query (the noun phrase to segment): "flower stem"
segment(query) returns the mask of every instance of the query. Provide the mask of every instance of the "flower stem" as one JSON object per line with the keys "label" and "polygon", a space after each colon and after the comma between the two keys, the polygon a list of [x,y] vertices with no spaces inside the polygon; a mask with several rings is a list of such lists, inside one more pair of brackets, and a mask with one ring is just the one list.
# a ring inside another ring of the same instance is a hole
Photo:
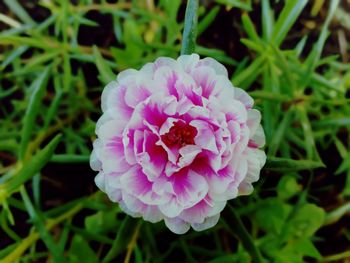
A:
{"label": "flower stem", "polygon": [[[0,260],[0,263],[14,262],[18,260],[27,249],[38,240],[39,240],[40,236],[38,232],[34,232],[29,235],[29,236],[25,238],[20,242],[16,248],[4,258]],[[83,208],[84,207],[80,204],[79,204],[74,207],[58,217],[54,219],[47,220],[46,224],[45,226],[48,231],[58,224],[66,220],[67,219],[71,218]]]}
{"label": "flower stem", "polygon": [[240,218],[235,211],[235,210],[231,205],[227,205],[229,206],[230,213],[226,213],[230,216],[228,218],[230,223],[233,225],[234,229],[234,234],[236,234],[241,241],[244,247],[250,255],[255,263],[264,263],[266,262],[262,256],[259,250],[254,243],[253,239],[246,229],[242,222]]}
{"label": "flower stem", "polygon": [[184,27],[181,53],[182,55],[186,54],[190,54],[194,52],[195,50],[196,41],[197,29],[197,25],[198,17],[197,12],[199,4],[198,5],[199,0],[188,0],[187,3],[185,16]]}

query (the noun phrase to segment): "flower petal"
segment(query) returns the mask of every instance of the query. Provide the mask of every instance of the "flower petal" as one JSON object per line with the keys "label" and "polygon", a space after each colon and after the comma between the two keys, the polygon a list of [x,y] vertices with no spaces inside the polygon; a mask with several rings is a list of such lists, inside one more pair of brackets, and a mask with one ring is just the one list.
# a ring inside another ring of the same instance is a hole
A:
{"label": "flower petal", "polygon": [[178,234],[183,234],[187,232],[190,228],[190,224],[184,221],[179,218],[164,218],[165,223],[166,225],[173,233]]}
{"label": "flower petal", "polygon": [[206,218],[203,223],[195,223],[191,224],[192,228],[196,231],[202,231],[210,228],[214,226],[218,223],[220,216],[220,214],[217,214],[217,215],[210,217]]}

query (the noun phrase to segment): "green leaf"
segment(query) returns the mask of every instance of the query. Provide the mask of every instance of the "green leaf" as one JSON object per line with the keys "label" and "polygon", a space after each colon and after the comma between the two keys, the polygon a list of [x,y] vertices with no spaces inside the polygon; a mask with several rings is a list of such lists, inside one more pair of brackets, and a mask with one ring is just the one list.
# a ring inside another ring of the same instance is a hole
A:
{"label": "green leaf", "polygon": [[131,237],[131,233],[136,226],[138,220],[133,218],[129,216],[126,216],[119,228],[114,242],[111,248],[105,257],[104,259],[103,257],[102,263],[106,263],[109,262],[115,258],[125,249],[127,244]]}
{"label": "green leaf", "polygon": [[51,253],[53,260],[54,263],[63,263],[65,262],[63,254],[63,250],[60,250],[59,246],[55,243],[53,238],[45,226],[45,220],[42,213],[34,208],[27,193],[26,194],[25,188],[21,188],[21,194],[23,201],[24,204],[32,222],[35,227],[40,235],[40,237],[43,241]]}
{"label": "green leaf", "polygon": [[249,96],[250,94],[253,98],[258,99],[268,100],[280,102],[287,102],[291,100],[292,99],[288,96],[283,94],[274,93],[267,91],[260,90],[256,90],[256,91],[249,92]]}
{"label": "green leaf", "polygon": [[198,23],[197,34],[198,36],[202,34],[214,20],[219,12],[220,11],[220,7],[218,6],[214,6],[216,7],[211,8],[208,14]]}
{"label": "green leaf", "polygon": [[196,40],[198,16],[197,14],[198,6],[198,0],[188,0],[187,3],[185,17],[183,36],[182,43],[181,54],[192,54],[195,50]]}
{"label": "green leaf", "polygon": [[288,32],[297,19],[300,14],[304,8],[308,1],[306,0],[288,0],[290,1],[286,1],[286,3],[277,20],[274,28],[272,38],[277,47],[278,46],[283,42],[283,41]]}
{"label": "green leaf", "polygon": [[253,23],[248,15],[249,14],[244,13],[242,16],[242,21],[243,27],[249,38],[257,44],[261,43],[260,37],[258,35],[256,31],[255,27]]}
{"label": "green leaf", "polygon": [[19,4],[17,0],[4,0],[4,2],[12,12],[18,16],[22,21],[28,24],[35,24],[34,20],[30,17],[24,8]]}
{"label": "green leaf", "polygon": [[117,228],[117,227],[119,223],[116,219],[116,215],[121,210],[117,207],[118,209],[110,209],[106,211],[99,211],[95,214],[90,216],[85,217],[85,226],[86,230],[92,233],[101,234],[107,233],[107,232]]}
{"label": "green leaf", "polygon": [[299,208],[296,213],[288,223],[287,226],[287,236],[290,238],[310,237],[323,225],[325,218],[325,212],[322,208],[317,206],[313,204],[306,203]]}
{"label": "green leaf", "polygon": [[102,83],[105,84],[106,84],[110,82],[116,78],[116,76],[108,65],[105,60],[100,53],[97,47],[95,46],[93,46],[93,53],[96,59],[96,65],[100,75]]}
{"label": "green leaf", "polygon": [[308,160],[295,160],[286,158],[272,157],[268,157],[266,163],[264,167],[264,169],[271,171],[280,172],[288,172],[306,170],[317,169],[315,168],[325,167],[325,166],[322,162],[318,161]]}
{"label": "green leaf", "polygon": [[217,3],[221,3],[227,5],[229,7],[234,7],[239,8],[246,11],[250,11],[252,10],[251,1],[239,0],[216,0]]}
{"label": "green leaf", "polygon": [[226,230],[230,231],[232,226],[233,231],[232,232],[236,235],[238,236],[247,252],[250,254],[254,262],[258,263],[262,263],[266,262],[264,258],[262,256],[259,249],[256,245],[252,237],[243,224],[239,216],[235,210],[231,205],[229,205],[229,209],[227,210],[226,214],[227,221],[226,219],[227,225],[231,228]]}
{"label": "green leaf", "polygon": [[337,222],[345,215],[349,213],[350,213],[350,202],[348,202],[340,206],[332,211],[328,212],[325,218],[324,226],[325,225],[329,225]]}
{"label": "green leaf", "polygon": [[84,263],[95,263],[99,262],[99,261],[96,254],[85,240],[84,238],[79,235],[75,235],[73,238],[70,249],[68,254],[69,259],[69,263],[81,263],[83,258]]}
{"label": "green leaf", "polygon": [[311,78],[312,74],[316,67],[316,65],[319,60],[327,38],[329,34],[328,28],[335,13],[339,4],[340,0],[331,0],[330,3],[329,9],[326,20],[323,24],[322,30],[321,31],[319,35],[319,38],[316,43],[313,47],[312,50],[305,61],[306,68],[307,68],[304,72],[303,76],[301,80],[300,86],[306,87],[308,84]]}
{"label": "green leaf", "polygon": [[263,68],[263,62],[265,61],[265,57],[261,56],[259,56],[247,67],[242,71],[235,75],[233,77],[231,80],[234,86],[236,86],[244,88],[249,86],[249,84],[253,82],[261,72]]}
{"label": "green leaf", "polygon": [[319,260],[323,257],[321,255],[319,252],[312,242],[308,239],[306,238],[304,238],[292,244],[294,250],[300,253],[304,256],[307,256],[312,257]]}
{"label": "green leaf", "polygon": [[273,31],[274,23],[273,19],[274,19],[273,13],[270,7],[270,0],[262,0],[262,14],[261,18],[262,24],[263,38],[264,40],[269,42]]}
{"label": "green leaf", "polygon": [[6,56],[4,60],[1,64],[0,68],[3,69],[9,65],[11,63],[17,58],[19,57],[29,49],[29,47],[27,46],[22,46],[16,49],[8,55]]}
{"label": "green leaf", "polygon": [[57,154],[53,155],[50,161],[50,162],[57,163],[88,163],[90,158],[90,156],[88,155],[67,154]]}
{"label": "green leaf", "polygon": [[287,205],[280,200],[276,198],[269,198],[259,202],[257,213],[255,213],[255,218],[258,225],[263,229],[269,233],[271,232],[277,235],[280,234],[284,226],[286,220],[291,209],[290,205]]}
{"label": "green leaf", "polygon": [[236,260],[238,260],[238,256],[234,254],[229,254],[231,255],[225,255],[216,257],[216,258],[209,261],[206,263],[225,263],[240,262]]}
{"label": "green leaf", "polygon": [[23,121],[23,127],[21,133],[22,134],[21,139],[19,150],[19,159],[23,161],[25,158],[26,153],[28,144],[33,130],[34,130],[34,126],[36,117],[41,107],[41,101],[44,96],[47,83],[49,76],[50,68],[46,68],[41,74],[33,83],[30,89],[32,92]]}
{"label": "green leaf", "polygon": [[19,188],[23,184],[30,179],[42,169],[51,158],[57,146],[61,139],[62,135],[59,134],[49,143],[33,157],[24,163],[22,169],[11,179],[3,186],[7,193],[11,193]]}
{"label": "green leaf", "polygon": [[298,184],[296,178],[292,176],[288,175],[284,176],[283,176],[280,180],[277,187],[277,193],[279,198],[284,199],[288,199],[294,196],[302,190],[302,186]]}
{"label": "green leaf", "polygon": [[286,133],[286,130],[290,127],[290,123],[292,119],[293,113],[293,111],[289,110],[288,112],[283,115],[283,118],[278,127],[276,131],[275,131],[269,144],[269,148],[268,155],[273,156],[275,156],[278,150],[280,145],[284,138]]}
{"label": "green leaf", "polygon": [[240,40],[244,45],[253,50],[259,53],[261,53],[265,52],[264,46],[259,44],[259,42],[248,39],[242,38]]}

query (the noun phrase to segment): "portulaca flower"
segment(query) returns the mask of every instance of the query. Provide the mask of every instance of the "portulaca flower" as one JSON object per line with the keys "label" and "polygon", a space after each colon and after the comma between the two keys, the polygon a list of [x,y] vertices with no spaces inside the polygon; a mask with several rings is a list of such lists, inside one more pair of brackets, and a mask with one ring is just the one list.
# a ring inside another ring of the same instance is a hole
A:
{"label": "portulaca flower", "polygon": [[102,106],[103,114],[96,124],[96,139],[90,161],[92,169],[99,172],[95,179],[96,184],[114,202],[118,202],[122,210],[134,217],[140,217],[151,222],[165,221],[166,226],[175,233],[181,234],[187,232],[190,227],[198,231],[212,227],[218,222],[220,213],[224,208],[227,201],[241,195],[249,194],[253,191],[252,183],[258,180],[260,171],[266,161],[266,154],[260,149],[265,143],[264,133],[260,124],[261,118],[260,112],[253,108],[253,99],[242,89],[233,87],[229,80],[226,68],[212,58],[200,59],[197,54],[179,56],[177,60],[165,57],[159,58],[153,63],[148,63],[138,71],[131,69],[119,73],[117,79],[106,86],[102,95]]}

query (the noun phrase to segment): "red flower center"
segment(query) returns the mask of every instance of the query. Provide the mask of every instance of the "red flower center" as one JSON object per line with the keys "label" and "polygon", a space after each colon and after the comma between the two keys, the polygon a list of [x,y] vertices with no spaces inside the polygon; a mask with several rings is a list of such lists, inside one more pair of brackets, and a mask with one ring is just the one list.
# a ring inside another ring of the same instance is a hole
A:
{"label": "red flower center", "polygon": [[197,134],[197,129],[194,127],[181,121],[178,121],[174,123],[174,125],[170,128],[169,132],[161,136],[162,141],[169,147],[176,146],[182,147],[182,146],[190,144],[195,144],[194,142],[194,138]]}

